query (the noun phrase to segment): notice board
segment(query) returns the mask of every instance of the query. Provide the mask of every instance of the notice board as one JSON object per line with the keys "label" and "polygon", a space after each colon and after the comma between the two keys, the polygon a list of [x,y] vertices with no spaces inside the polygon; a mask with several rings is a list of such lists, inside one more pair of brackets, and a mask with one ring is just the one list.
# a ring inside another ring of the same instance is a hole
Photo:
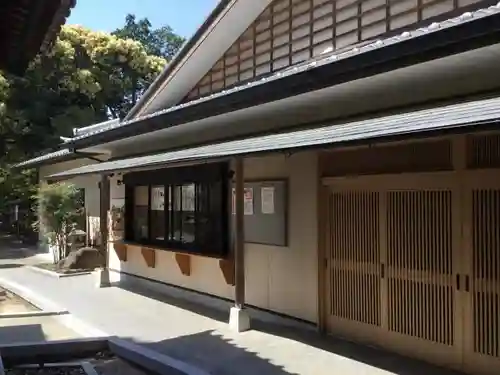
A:
{"label": "notice board", "polygon": [[[245,243],[254,243],[278,246],[288,246],[288,241],[287,224],[288,214],[287,210],[288,206],[288,201],[287,180],[274,180],[270,181],[257,181],[245,182],[244,203],[244,219]],[[234,225],[235,201],[235,192],[233,184],[232,195],[232,216]]]}

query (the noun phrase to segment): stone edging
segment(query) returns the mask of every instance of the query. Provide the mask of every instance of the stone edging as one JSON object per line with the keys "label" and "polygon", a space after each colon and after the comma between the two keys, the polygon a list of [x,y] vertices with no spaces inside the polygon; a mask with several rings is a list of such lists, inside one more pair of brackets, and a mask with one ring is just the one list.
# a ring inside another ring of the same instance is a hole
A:
{"label": "stone edging", "polygon": [[0,319],[25,318],[32,317],[53,316],[58,316],[68,314],[68,312],[63,310],[61,311],[30,311],[26,312],[10,313],[0,313]]}
{"label": "stone edging", "polygon": [[114,337],[108,338],[108,343],[110,350],[120,357],[127,359],[132,362],[147,370],[160,374],[176,373],[190,375],[210,375],[210,373],[194,365],[188,363],[168,356],[158,352],[128,341]]}
{"label": "stone edging", "polygon": [[80,365],[83,369],[86,374],[89,375],[99,375],[97,371],[95,369],[93,365],[89,362],[81,362]]}
{"label": "stone edging", "polygon": [[56,271],[47,270],[39,267],[33,266],[25,266],[25,268],[40,273],[53,277],[58,278],[75,277],[77,276],[88,275],[92,273],[92,271],[86,271],[71,273],[64,274],[55,272]]}

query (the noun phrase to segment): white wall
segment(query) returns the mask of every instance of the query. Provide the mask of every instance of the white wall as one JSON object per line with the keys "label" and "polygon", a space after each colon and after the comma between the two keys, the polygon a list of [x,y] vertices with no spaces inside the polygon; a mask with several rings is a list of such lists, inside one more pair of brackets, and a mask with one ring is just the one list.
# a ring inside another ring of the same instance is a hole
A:
{"label": "white wall", "polygon": [[266,309],[315,322],[317,322],[317,163],[317,155],[313,152],[296,154],[289,157],[282,155],[272,157],[248,159],[245,164],[245,179],[260,179],[289,178],[289,216],[288,221],[289,247],[281,247],[253,244],[246,244],[246,296],[248,303]]}
{"label": "white wall", "polygon": [[[317,160],[317,155],[313,152],[295,154],[289,157],[282,155],[267,157],[247,159],[245,163],[245,179],[266,179],[289,178],[289,221],[288,225],[289,247],[282,247],[252,244],[246,244],[246,294],[248,303],[258,307],[292,316],[313,322],[317,322]],[[191,256],[192,271],[190,276],[182,276],[174,257],[174,252],[156,250],[156,268],[148,268],[143,258],[139,247],[128,246],[127,262],[121,262],[110,244],[109,261],[110,268],[158,280],[163,282],[230,299],[234,298],[234,287],[227,285],[220,270],[218,260],[199,256]],[[111,205],[124,205],[124,185],[117,186],[116,177],[111,180]]]}

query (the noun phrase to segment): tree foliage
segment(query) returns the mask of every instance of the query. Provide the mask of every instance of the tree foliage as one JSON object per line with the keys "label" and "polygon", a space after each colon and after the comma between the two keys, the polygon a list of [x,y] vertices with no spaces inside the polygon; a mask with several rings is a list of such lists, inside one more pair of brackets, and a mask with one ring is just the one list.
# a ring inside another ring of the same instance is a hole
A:
{"label": "tree foliage", "polygon": [[36,156],[43,151],[54,147],[60,143],[59,136],[71,136],[73,128],[89,125],[112,118],[122,118],[128,112],[166,64],[167,60],[178,48],[181,39],[167,26],[153,31],[147,19],[136,21],[134,16],[128,16],[124,27],[113,33],[94,32],[82,26],[70,25],[63,26],[59,36],[51,50],[36,57],[23,77],[15,77],[0,73],[0,208],[5,201],[31,196],[37,173],[29,172],[25,173],[11,172],[8,167],[13,163]]}
{"label": "tree foliage", "polygon": [[185,39],[174,33],[170,26],[164,26],[153,30],[150,22],[146,17],[137,21],[135,15],[127,14],[124,27],[115,30],[112,34],[120,38],[127,39],[132,39],[140,42],[145,48],[148,54],[162,57],[170,61],[185,41]]}
{"label": "tree foliage", "polygon": [[163,58],[147,54],[146,50],[141,43],[130,39],[122,39],[110,34],[95,32],[79,26],[64,26],[53,48],[47,53],[37,57],[23,78],[11,78],[9,84],[9,93],[6,99],[6,109],[7,123],[11,125],[6,139],[11,139],[25,150],[33,150],[32,144],[40,142],[39,134],[43,132],[48,135],[46,147],[53,146],[59,135],[70,135],[72,128],[111,118],[123,117],[134,104],[137,98],[163,68],[166,62]]}
{"label": "tree foliage", "polygon": [[37,193],[34,197],[36,204],[42,214],[34,224],[35,229],[41,232],[49,245],[58,251],[53,251],[55,263],[67,256],[69,235],[76,229],[79,220],[83,214],[84,210],[84,203],[82,199],[81,191],[74,185],[69,183],[56,183],[54,184],[44,184],[40,186]]}

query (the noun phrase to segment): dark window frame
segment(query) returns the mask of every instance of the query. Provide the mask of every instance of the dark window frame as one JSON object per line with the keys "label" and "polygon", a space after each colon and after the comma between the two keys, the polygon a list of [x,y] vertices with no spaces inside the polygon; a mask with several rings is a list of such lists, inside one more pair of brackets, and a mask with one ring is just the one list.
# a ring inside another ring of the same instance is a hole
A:
{"label": "dark window frame", "polygon": [[[125,187],[125,242],[146,246],[168,251],[180,252],[209,257],[224,258],[229,254],[230,232],[230,213],[229,194],[231,185],[229,163],[216,163],[193,166],[170,168],[139,172],[128,173],[122,177]],[[174,207],[175,187],[194,183],[195,198],[194,225],[195,238],[193,243],[188,243],[172,239],[170,235],[173,231],[171,225],[174,221],[174,210],[169,210],[169,195],[172,194],[171,200]],[[135,191],[136,187],[147,187],[148,193],[148,240],[134,239],[134,223]],[[152,187],[164,187],[164,201],[165,227],[164,240],[152,239],[151,211]],[[211,241],[203,242],[202,232],[200,231],[202,219],[209,223],[209,230],[220,234],[211,237]],[[204,198],[209,200],[203,203],[216,210],[201,211],[200,206]],[[200,193],[204,190],[215,193],[215,195]]]}

